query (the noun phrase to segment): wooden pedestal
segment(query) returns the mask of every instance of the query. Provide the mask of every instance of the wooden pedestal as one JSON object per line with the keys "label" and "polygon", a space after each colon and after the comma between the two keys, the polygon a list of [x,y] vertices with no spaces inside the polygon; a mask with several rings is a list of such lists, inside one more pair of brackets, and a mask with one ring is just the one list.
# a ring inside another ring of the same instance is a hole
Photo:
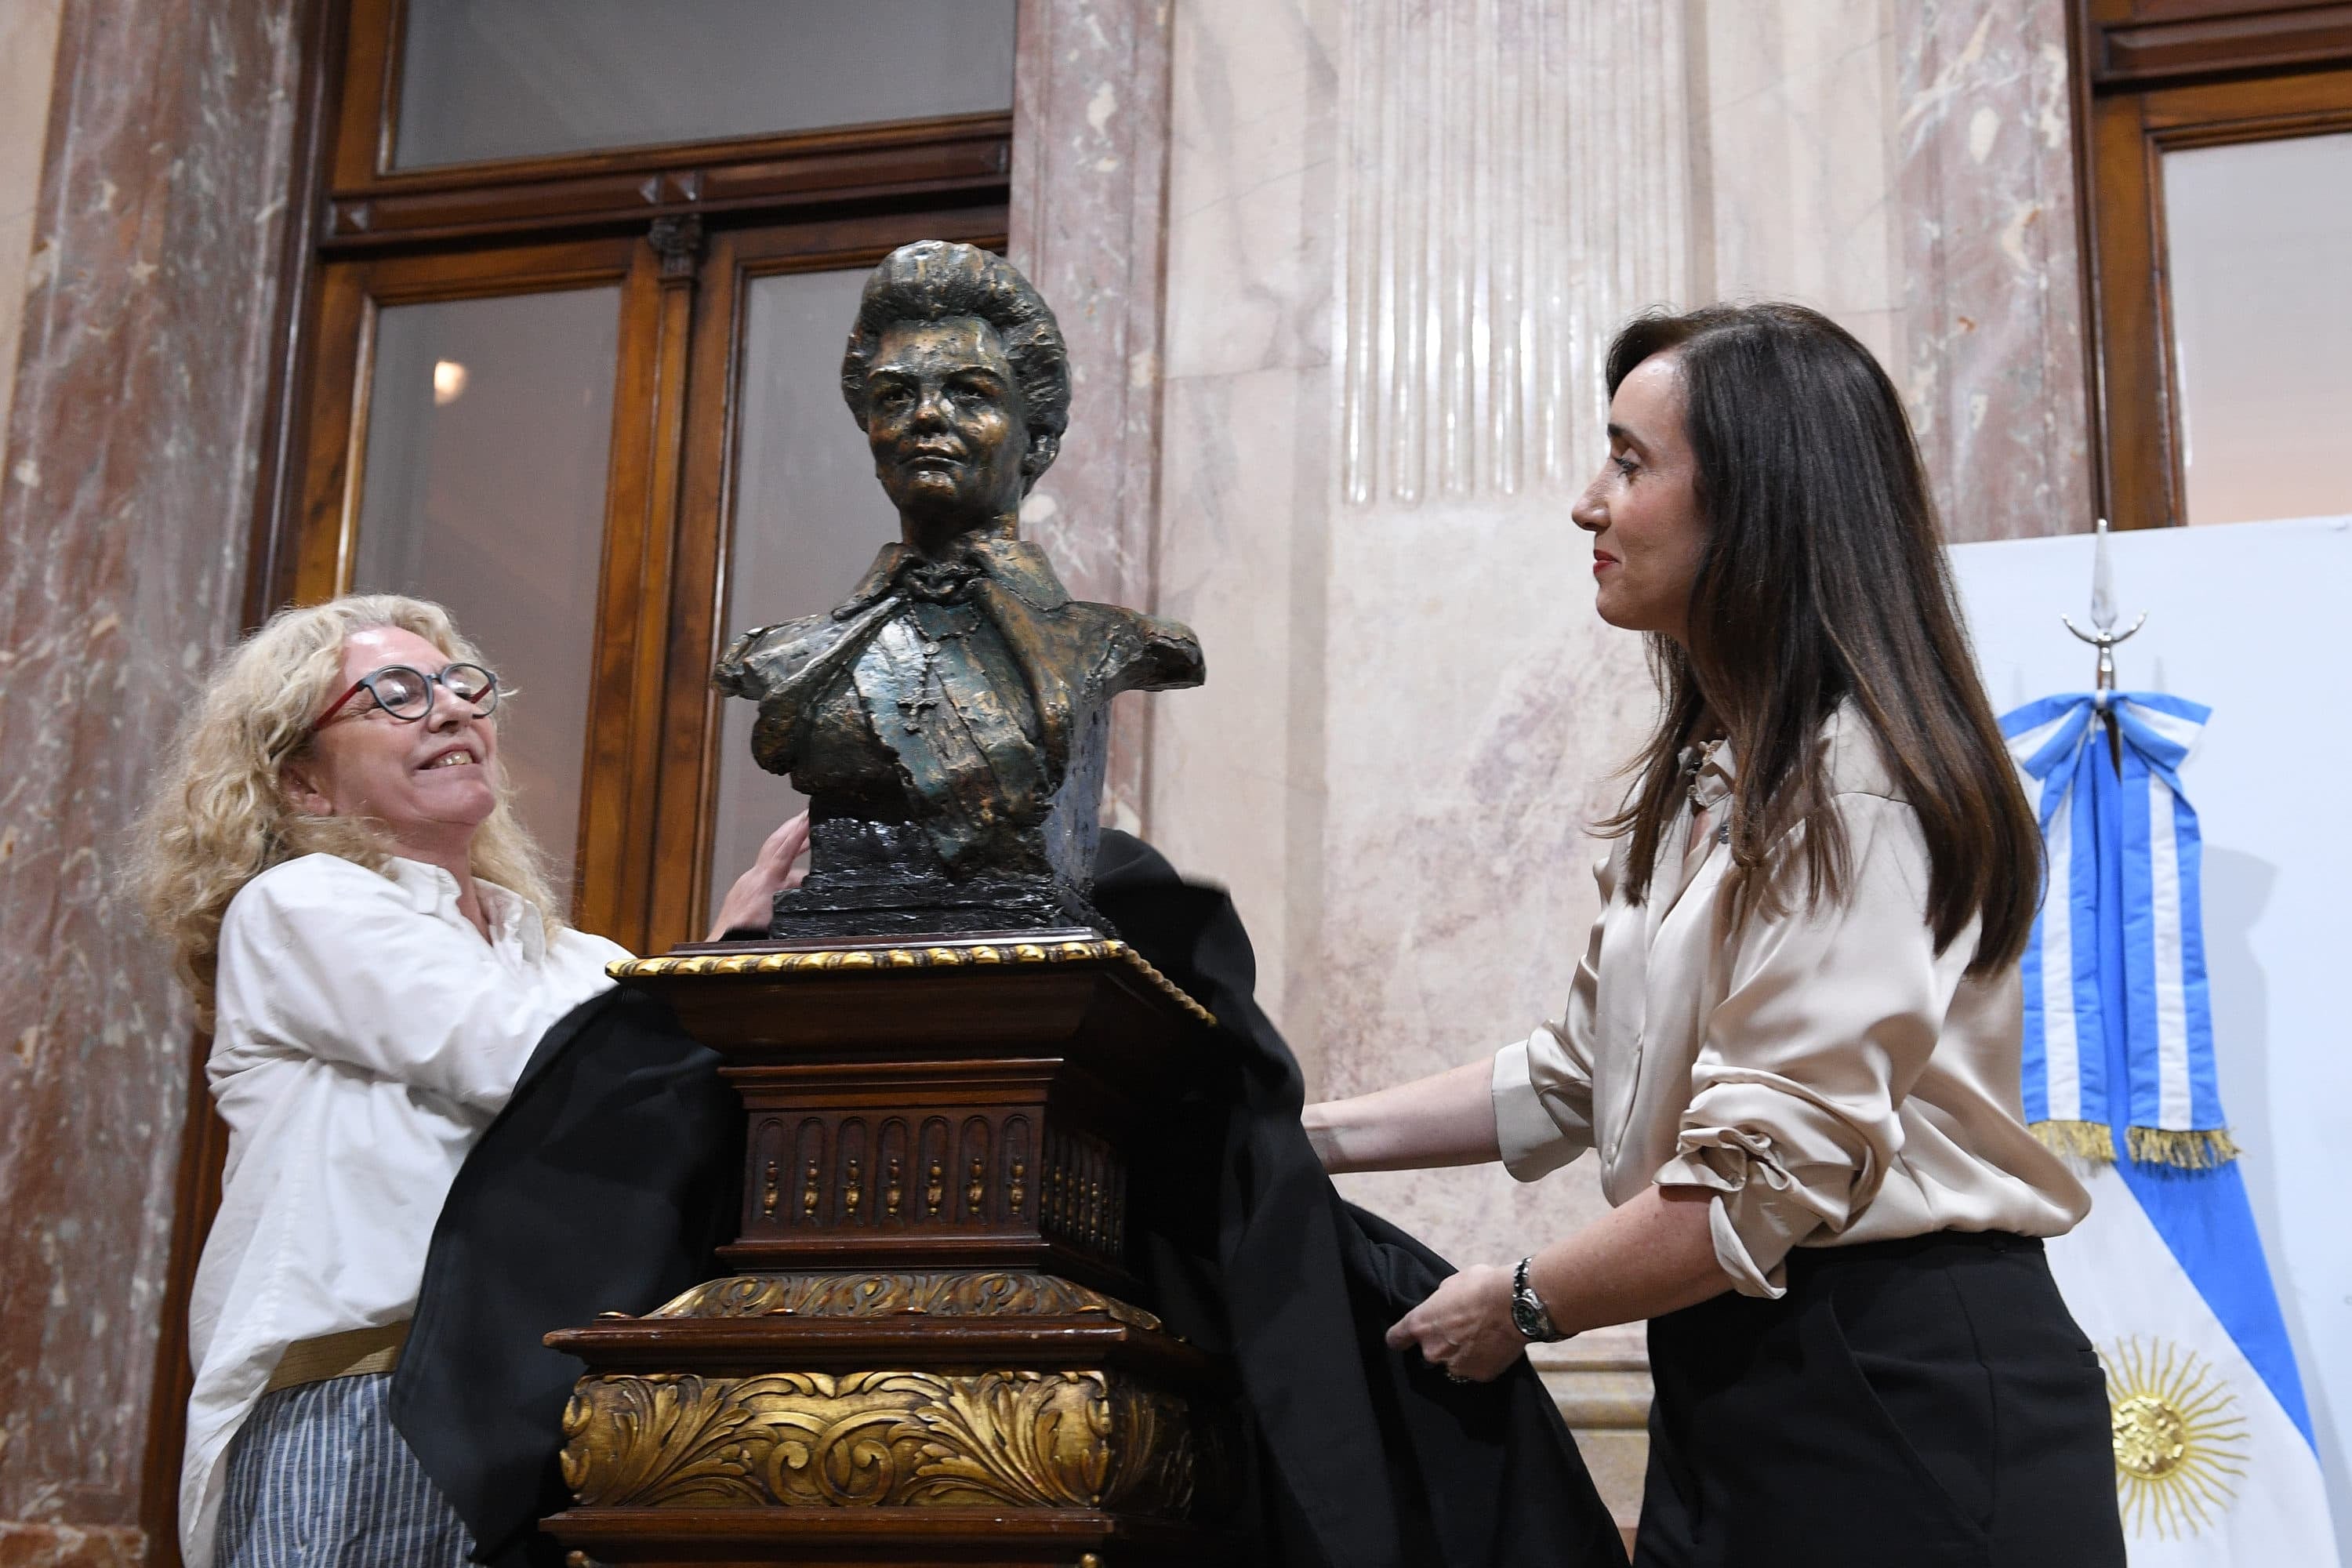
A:
{"label": "wooden pedestal", "polygon": [[617,967],[616,973],[670,1002],[690,1032],[723,1054],[748,1115],[742,1226],[721,1258],[734,1269],[642,1318],[613,1317],[548,1338],[588,1364],[566,1416],[565,1477],[578,1505],[545,1522],[579,1563],[961,1564],[993,1568],[1125,1568],[1201,1562],[1229,1549],[1215,1512],[1230,1394],[1222,1368],[1127,1300],[1126,1148],[1182,1051],[1195,1047],[1208,1016],[1121,943],[1078,931],[1022,939],[707,947]]}

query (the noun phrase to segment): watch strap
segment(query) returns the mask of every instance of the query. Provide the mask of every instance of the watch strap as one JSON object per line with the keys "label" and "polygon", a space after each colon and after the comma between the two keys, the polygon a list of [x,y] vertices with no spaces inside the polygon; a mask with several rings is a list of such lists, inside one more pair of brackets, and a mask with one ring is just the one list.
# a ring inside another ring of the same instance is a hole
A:
{"label": "watch strap", "polygon": [[1516,1331],[1531,1342],[1556,1342],[1573,1336],[1558,1330],[1530,1279],[1532,1256],[1520,1259],[1514,1274],[1512,1298],[1512,1316]]}

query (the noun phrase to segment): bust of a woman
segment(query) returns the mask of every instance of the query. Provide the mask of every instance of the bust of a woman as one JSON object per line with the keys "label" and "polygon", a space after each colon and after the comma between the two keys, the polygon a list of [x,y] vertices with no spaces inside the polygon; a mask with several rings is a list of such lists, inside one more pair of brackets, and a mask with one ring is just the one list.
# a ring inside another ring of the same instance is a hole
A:
{"label": "bust of a woman", "polygon": [[845,601],[828,614],[755,629],[737,637],[714,671],[721,689],[759,702],[753,756],[811,797],[812,865],[804,885],[777,897],[771,935],[824,937],[1099,926],[1088,900],[1109,703],[1120,691],[1195,686],[1204,679],[1199,646],[1187,627],[1116,606],[1073,601],[1040,550],[1017,537],[1020,500],[1055,458],[1066,420],[1070,375],[1055,317],[1027,280],[1004,259],[969,246],[928,240],[896,250],[868,278],[842,366],[843,395],[868,437],[880,481],[900,514],[901,531]]}

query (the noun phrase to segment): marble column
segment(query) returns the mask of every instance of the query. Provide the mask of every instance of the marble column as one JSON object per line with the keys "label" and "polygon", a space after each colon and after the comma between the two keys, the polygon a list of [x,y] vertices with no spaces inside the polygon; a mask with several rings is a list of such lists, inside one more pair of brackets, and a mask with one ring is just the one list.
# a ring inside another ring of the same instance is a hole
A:
{"label": "marble column", "polygon": [[[1624,315],[1689,297],[1694,164],[1683,10],[1638,0],[1202,3],[1178,8],[1171,132],[1160,603],[1201,630],[1213,673],[1208,689],[1161,701],[1153,739],[1152,825],[1179,864],[1229,883],[1259,949],[1260,990],[1323,1094],[1370,1089],[1485,1054],[1558,1009],[1597,901],[1587,824],[1612,797],[1607,775],[1635,742],[1653,702],[1637,638],[1609,635],[1591,614],[1589,552],[1566,513],[1602,454],[1600,353]],[[1342,1186],[1464,1262],[1510,1257],[1601,1212],[1589,1171],[1525,1188],[1491,1169],[1349,1178]],[[1625,1519],[1638,1500],[1644,1381],[1638,1331],[1605,1331],[1547,1358],[1545,1372],[1583,1428],[1587,1455]]]}
{"label": "marble column", "polygon": [[[1022,508],[1024,531],[1046,548],[1076,596],[1150,609],[1157,600],[1154,545],[1159,494],[1161,314],[1168,142],[1170,6],[1121,0],[1023,0],[1018,14],[1010,254],[1054,307],[1071,353],[1074,409],[1061,456]],[[1104,803],[1106,822],[1132,831],[1141,828],[1152,700],[1131,696],[1116,704]]]}
{"label": "marble column", "polygon": [[1746,0],[1695,0],[1699,83],[1695,108],[1706,174],[1702,220],[1707,235],[1698,292],[1720,300],[1785,299],[1821,310],[1855,334],[1901,384],[1906,353],[1902,211],[1895,187],[1892,126],[1895,116],[1895,0],[1804,0],[1794,5],[1756,5]]}
{"label": "marble column", "polygon": [[1740,0],[1697,0],[1705,178],[1702,291],[1721,298],[1788,298],[1823,310],[1871,346],[1904,391],[1948,536],[1956,542],[2082,531],[2089,526],[2090,463],[2063,0],[1998,5],[1942,0],[1817,0],[1763,7]]}
{"label": "marble column", "polygon": [[1200,633],[1210,672],[1203,689],[1156,698],[1150,798],[1153,840],[1183,868],[1229,885],[1256,946],[1259,994],[1315,1079],[1319,1062],[1317,964],[1323,884],[1326,541],[1337,491],[1330,463],[1337,389],[1331,355],[1337,280],[1338,5],[1331,0],[1202,0],[1178,8],[1173,47],[1160,564],[1160,607]]}
{"label": "marble column", "polygon": [[5,429],[12,393],[27,271],[32,260],[34,219],[40,192],[42,154],[56,54],[60,0],[19,0],[0,9],[0,429]]}
{"label": "marble column", "polygon": [[[1685,11],[1651,0],[1454,1],[1347,7],[1340,63],[1337,486],[1327,537],[1322,928],[1314,953],[1325,1093],[1358,1093],[1475,1059],[1558,1014],[1598,903],[1590,825],[1615,804],[1614,768],[1636,745],[1654,703],[1639,638],[1609,628],[1593,614],[1590,546],[1568,510],[1605,457],[1603,353],[1621,321],[1644,308],[1691,301],[1695,174]],[[1349,1178],[1342,1187],[1463,1263],[1514,1259],[1605,1212],[1590,1169],[1526,1186],[1492,1168]],[[1640,1492],[1646,1366],[1638,1329],[1606,1329],[1543,1358],[1606,1497],[1629,1523]]]}
{"label": "marble column", "polygon": [[1958,542],[2088,531],[2093,521],[2085,364],[2064,0],[1997,5],[1944,0],[1914,0],[1895,6],[1895,155],[1906,279],[1906,394],[1949,536]]}
{"label": "marble column", "polygon": [[12,1220],[0,1238],[0,1563],[122,1564],[141,1559],[142,1465],[194,1028],[164,955],[140,925],[121,877],[126,838],[164,737],[238,621],[289,157],[294,59],[289,0],[224,7],[181,0],[63,0],[0,492],[0,1205]]}

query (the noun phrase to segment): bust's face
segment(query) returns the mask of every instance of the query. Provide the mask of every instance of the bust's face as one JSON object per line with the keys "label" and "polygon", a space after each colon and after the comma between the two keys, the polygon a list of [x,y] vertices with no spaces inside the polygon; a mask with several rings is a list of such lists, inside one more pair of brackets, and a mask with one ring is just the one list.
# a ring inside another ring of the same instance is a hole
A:
{"label": "bust's face", "polygon": [[1022,464],[1028,444],[1017,384],[996,331],[986,323],[971,318],[951,318],[937,321],[899,323],[884,331],[867,377],[867,434],[881,484],[904,518],[926,531],[964,531],[1017,513],[1024,489]]}

